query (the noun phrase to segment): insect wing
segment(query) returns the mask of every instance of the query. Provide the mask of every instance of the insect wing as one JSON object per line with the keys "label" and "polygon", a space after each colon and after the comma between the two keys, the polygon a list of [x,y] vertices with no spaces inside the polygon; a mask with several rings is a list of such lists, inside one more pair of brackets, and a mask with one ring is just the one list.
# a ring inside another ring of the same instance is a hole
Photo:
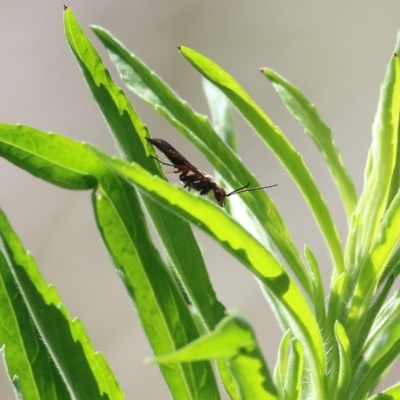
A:
{"label": "insect wing", "polygon": [[167,142],[161,139],[155,139],[146,137],[146,139],[161,151],[171,162],[177,169],[183,169],[178,166],[184,166],[194,173],[200,177],[205,177],[205,175],[192,164],[179,152],[172,146]]}

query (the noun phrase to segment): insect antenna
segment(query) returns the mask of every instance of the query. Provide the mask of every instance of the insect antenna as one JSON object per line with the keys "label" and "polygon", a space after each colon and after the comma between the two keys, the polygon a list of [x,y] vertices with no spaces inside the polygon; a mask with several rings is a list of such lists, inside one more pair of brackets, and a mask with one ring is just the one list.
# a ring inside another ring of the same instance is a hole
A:
{"label": "insect antenna", "polygon": [[247,189],[249,185],[249,183],[246,184],[246,185],[240,188],[236,189],[229,193],[224,196],[227,197],[228,197],[235,194],[239,194],[245,192],[256,190],[258,190],[270,188],[277,186],[277,184],[267,186],[251,188]]}

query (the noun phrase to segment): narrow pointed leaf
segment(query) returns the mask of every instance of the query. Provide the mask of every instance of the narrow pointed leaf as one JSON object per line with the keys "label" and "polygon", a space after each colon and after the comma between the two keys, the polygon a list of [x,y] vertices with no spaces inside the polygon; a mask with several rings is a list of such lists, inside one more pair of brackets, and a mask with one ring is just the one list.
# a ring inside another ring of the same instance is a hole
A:
{"label": "narrow pointed leaf", "polygon": [[205,335],[183,348],[171,354],[158,357],[154,360],[159,363],[170,363],[194,361],[213,359],[226,359],[226,363],[232,370],[241,392],[241,399],[245,400],[264,399],[277,399],[276,390],[267,366],[258,347],[253,331],[246,321],[236,313],[230,313],[230,315],[223,320],[217,326],[215,330]]}
{"label": "narrow pointed leaf", "polygon": [[333,399],[341,400],[347,398],[347,396],[351,382],[352,373],[351,362],[351,352],[350,343],[346,333],[343,327],[338,320],[335,324],[335,336],[337,343],[339,351],[339,371],[338,375],[336,379],[331,379],[332,387],[330,393],[334,393]]}
{"label": "narrow pointed leaf", "polygon": [[283,398],[283,394],[285,389],[285,382],[286,372],[289,368],[288,363],[289,357],[288,357],[291,338],[292,338],[292,333],[288,329],[283,336],[280,343],[278,353],[277,362],[275,368],[274,375],[275,385],[276,385],[281,398]]}
{"label": "narrow pointed leaf", "polygon": [[325,325],[326,318],[325,301],[325,297],[322,278],[320,270],[315,256],[311,249],[305,246],[304,253],[310,269],[310,274],[312,279],[313,285],[313,299],[312,303],[314,307],[315,313],[318,323],[322,329]]}
{"label": "narrow pointed leaf", "polygon": [[[70,396],[66,386],[37,330],[12,273],[9,265],[4,255],[0,252],[0,346],[6,368],[10,379],[13,383],[18,398],[37,400],[69,400]],[[0,231],[8,228],[0,223]]]}
{"label": "narrow pointed leaf", "polygon": [[357,199],[354,184],[348,173],[330,130],[322,120],[317,111],[315,106],[309,102],[299,89],[275,72],[264,67],[261,72],[270,80],[287,107],[293,115],[299,122],[313,141],[324,158],[341,196],[346,212],[348,220],[356,207]]}
{"label": "narrow pointed leaf", "polygon": [[330,373],[328,378],[337,376],[339,366],[338,362],[339,358],[338,349],[336,345],[335,337],[333,333],[335,324],[339,316],[343,314],[343,308],[345,307],[342,300],[346,294],[346,284],[347,273],[343,272],[336,280],[332,282],[327,310],[326,324],[323,327],[322,334],[326,350],[329,349],[329,353],[327,357],[330,369]]}
{"label": "narrow pointed leaf", "polygon": [[65,137],[55,134],[43,132],[34,128],[22,125],[16,125],[0,123],[0,156],[36,176],[58,186],[74,190],[82,190],[94,188],[97,183],[95,177],[91,176],[88,172],[92,166],[93,158],[83,144],[75,142]]}
{"label": "narrow pointed leaf", "polygon": [[173,353],[159,356],[147,360],[154,361],[161,364],[170,363],[195,361],[215,359],[225,359],[239,356],[242,351],[253,351],[257,344],[252,331],[248,325],[236,312],[228,311],[229,315],[222,320],[216,327],[215,330],[204,335],[195,341],[180,349]]}
{"label": "narrow pointed leaf", "polygon": [[302,392],[302,379],[304,363],[303,348],[301,344],[297,339],[293,338],[290,342],[289,354],[288,365],[288,369],[286,373],[285,381],[284,385],[285,389],[286,398],[291,399],[296,399],[300,400]]}
{"label": "narrow pointed leaf", "polygon": [[300,399],[303,392],[302,383],[303,370],[304,366],[303,349],[300,342],[293,338],[291,332],[287,331],[283,337],[280,344],[278,362],[275,371],[275,381],[279,389],[280,397],[278,398],[287,399]]}

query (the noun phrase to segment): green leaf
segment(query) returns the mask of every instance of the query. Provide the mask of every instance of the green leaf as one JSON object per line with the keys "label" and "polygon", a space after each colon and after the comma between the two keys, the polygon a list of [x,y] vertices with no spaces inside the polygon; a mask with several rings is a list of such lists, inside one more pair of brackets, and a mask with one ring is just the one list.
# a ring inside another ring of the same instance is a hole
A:
{"label": "green leaf", "polygon": [[58,186],[69,189],[76,190],[93,189],[97,183],[95,178],[87,172],[93,167],[90,154],[84,144],[75,142],[65,137],[55,134],[43,132],[31,127],[20,125],[15,125],[0,123],[0,156],[36,176]]}
{"label": "green leaf", "polygon": [[316,259],[314,254],[311,249],[305,246],[304,251],[306,259],[308,263],[313,284],[313,299],[312,304],[313,304],[317,321],[322,330],[325,325],[326,318],[325,303],[325,296],[324,292],[323,283],[320,270]]}
{"label": "green leaf", "polygon": [[279,347],[277,360],[275,368],[274,375],[275,385],[276,385],[281,398],[284,398],[283,395],[285,388],[285,382],[286,372],[288,369],[288,362],[289,356],[288,358],[290,342],[292,338],[292,334],[290,330],[287,330],[281,339]]}
{"label": "green leaf", "polygon": [[303,348],[301,344],[297,339],[293,338],[291,332],[287,331],[282,339],[280,344],[278,361],[275,372],[275,380],[278,386],[280,394],[280,398],[285,399],[301,400],[302,390],[302,379],[304,363],[303,352]]}
{"label": "green leaf", "polygon": [[216,64],[199,53],[186,47],[181,47],[180,49],[183,56],[206,78],[218,87],[231,101],[242,114],[271,149],[286,168],[289,173],[300,189],[315,217],[326,241],[335,266],[335,275],[340,274],[344,268],[344,264],[341,246],[336,228],[333,222],[328,209],[310,173],[302,159],[282,133],[236,81]]}
{"label": "green leaf", "polygon": [[296,399],[300,400],[302,392],[302,377],[304,360],[303,355],[303,348],[301,344],[297,339],[293,338],[290,343],[288,366],[285,385],[285,391],[288,399]]}
{"label": "green leaf", "polygon": [[214,331],[210,332],[184,347],[173,353],[151,358],[146,361],[151,362],[156,362],[161,364],[182,362],[197,361],[215,359],[225,359],[240,356],[241,352],[252,352],[258,344],[255,341],[254,335],[248,324],[237,313],[230,310],[229,315],[222,320],[216,327]]}
{"label": "green leaf", "polygon": [[[242,187],[244,182],[249,182],[252,187],[260,186],[251,173],[246,170],[238,157],[215,133],[207,118],[194,112],[186,102],[181,99],[152,71],[142,62],[106,31],[98,27],[91,27],[106,48],[126,85],[164,117],[202,152],[208,160],[233,188]],[[264,231],[269,235],[308,294],[311,296],[311,286],[306,269],[289,233],[273,202],[261,191],[254,191],[251,196],[244,194],[241,197],[256,217]]]}
{"label": "green leaf", "polygon": [[[345,306],[342,300],[345,296],[346,292],[346,286],[345,284],[347,276],[347,272],[343,272],[335,281],[332,281],[327,311],[327,316],[325,325],[323,325],[322,336],[324,340],[325,349],[329,349],[327,356],[327,363],[331,371],[328,377],[330,379],[336,379],[335,377],[337,373],[339,356],[338,349],[336,345],[336,341],[333,333],[336,321],[338,320],[338,316],[341,317],[343,313],[343,309]],[[332,368],[336,368],[333,374],[332,372]],[[334,367],[332,365],[334,363]]]}
{"label": "green leaf", "polygon": [[319,115],[314,105],[309,102],[299,89],[275,72],[264,67],[261,72],[269,79],[289,110],[302,126],[313,141],[324,158],[340,194],[349,220],[357,204],[357,198],[354,185],[345,167],[339,151],[330,130],[322,120]]}
{"label": "green leaf", "polygon": [[183,348],[173,353],[158,357],[154,359],[157,363],[182,363],[190,361],[196,361],[212,359],[226,359],[226,363],[233,372],[241,392],[241,399],[245,400],[264,399],[277,399],[276,390],[269,372],[266,363],[261,354],[253,332],[249,324],[239,315],[235,312],[230,312],[230,314],[217,325],[215,330],[205,335]]}
{"label": "green leaf", "polygon": [[[32,257],[25,251],[2,212],[0,212],[0,234],[9,259],[9,263],[30,313],[41,336],[68,388],[75,398],[84,399],[124,399],[123,395],[116,380],[102,355],[94,350],[79,319],[72,320],[57,293],[54,287],[46,285]],[[35,330],[31,330],[30,335],[33,342],[38,340]],[[35,353],[30,355],[35,360]]]}
{"label": "green leaf", "polygon": [[333,384],[331,388],[330,393],[334,393],[333,399],[341,400],[347,398],[348,391],[351,383],[352,374],[351,361],[351,352],[350,343],[344,328],[339,321],[336,321],[335,326],[335,336],[337,343],[339,351],[339,362],[338,377],[331,379],[331,383]]}
{"label": "green leaf", "polygon": [[[9,377],[13,384],[18,398],[45,400],[46,399],[71,399],[66,387],[61,377],[49,354],[45,345],[41,339],[12,273],[9,265],[3,253],[0,254],[0,347]],[[1,231],[8,228],[0,223]]]}

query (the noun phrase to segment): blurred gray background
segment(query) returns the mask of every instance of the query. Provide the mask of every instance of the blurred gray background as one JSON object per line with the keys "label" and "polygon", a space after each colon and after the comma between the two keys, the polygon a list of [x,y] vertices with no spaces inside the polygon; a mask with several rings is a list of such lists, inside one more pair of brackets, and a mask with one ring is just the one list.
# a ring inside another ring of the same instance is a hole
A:
{"label": "blurred gray background", "polygon": [[[208,113],[199,76],[178,53],[177,46],[184,45],[194,48],[217,62],[235,77],[280,127],[303,155],[329,205],[344,245],[347,231],[343,208],[320,156],[309,139],[288,113],[269,83],[257,70],[264,66],[274,69],[298,86],[317,107],[324,120],[331,128],[359,193],[362,187],[364,168],[379,91],[387,63],[392,54],[400,21],[400,4],[398,0],[374,1],[299,1],[283,2],[268,0],[235,1],[231,0],[196,0],[71,1],[68,5],[100,51],[117,81],[117,76],[101,46],[89,30],[89,24],[99,25],[109,30],[152,68],[199,112]],[[110,262],[96,229],[89,192],[73,192],[57,188],[27,174],[4,160],[0,160],[0,204],[27,248],[33,253],[47,281],[55,285],[72,315],[82,320],[97,350],[102,351],[115,373],[128,399],[166,399],[170,397],[156,366],[143,364],[143,359],[151,353],[132,306]],[[62,1],[4,1],[0,2],[0,34],[1,74],[0,121],[27,124],[43,130],[58,132],[80,141],[90,142],[113,154],[117,153],[103,120],[87,89],[64,37]],[[270,193],[300,249],[306,243],[315,251],[328,285],[331,264],[317,228],[301,197],[284,170],[240,116],[236,116],[240,156],[263,184],[279,184]],[[255,281],[246,270],[205,236],[197,233],[220,300],[229,308],[237,308],[252,322],[271,369],[274,365],[281,333]],[[134,105],[154,136],[169,140],[201,169],[212,172],[209,165],[197,151],[148,107],[130,94]],[[0,365],[0,399],[5,400],[15,398],[4,369]],[[380,385],[381,389],[392,383],[397,374],[393,371]]]}

